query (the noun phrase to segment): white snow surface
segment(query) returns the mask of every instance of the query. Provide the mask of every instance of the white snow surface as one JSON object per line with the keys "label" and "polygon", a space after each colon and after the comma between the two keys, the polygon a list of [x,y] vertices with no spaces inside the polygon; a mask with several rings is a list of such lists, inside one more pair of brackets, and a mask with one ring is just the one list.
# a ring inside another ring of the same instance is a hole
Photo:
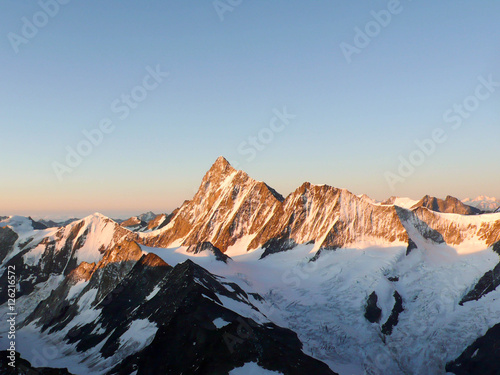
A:
{"label": "white snow surface", "polygon": [[[83,235],[85,231],[88,231],[83,247],[79,248],[76,253],[78,264],[82,262],[93,263],[93,262],[97,263],[102,258],[102,254],[99,250],[101,246],[105,245],[106,246],[115,244],[114,237],[118,224],[102,215],[98,213],[96,213],[83,219],[84,224],[79,233],[78,236]],[[72,228],[72,226],[81,222],[78,221],[67,227]]]}
{"label": "white snow surface", "polygon": [[229,375],[273,375],[282,374],[281,372],[271,371],[263,368],[258,365],[257,363],[253,362],[249,362],[244,364],[244,366],[237,368],[234,369],[229,372]]}
{"label": "white snow surface", "polygon": [[228,322],[221,318],[216,318],[213,322],[214,325],[219,329],[231,323],[229,322]]}
{"label": "white snow surface", "polygon": [[493,197],[485,196],[481,195],[475,198],[466,198],[462,200],[462,203],[478,208],[482,210],[493,211],[500,207],[500,199]]}
{"label": "white snow surface", "polygon": [[[7,227],[13,230],[19,237],[16,242],[13,249],[6,257],[3,262],[4,265],[10,259],[21,251],[20,245],[23,245],[29,242],[30,245],[37,245],[44,237],[51,236],[57,232],[57,228],[50,228],[42,230],[35,230],[30,219],[26,217],[18,216],[10,216],[7,218],[0,221],[0,227]],[[31,255],[32,259],[28,260],[28,264],[33,264],[30,262],[37,260],[42,255],[35,252]]]}
{"label": "white snow surface", "polygon": [[151,322],[147,319],[140,319],[132,322],[129,328],[124,334],[120,336],[120,353],[125,356],[141,350],[145,347],[151,343],[158,329],[155,323]]}
{"label": "white snow surface", "polygon": [[[233,256],[234,261],[227,264],[205,257],[195,257],[178,249],[142,249],[154,253],[173,266],[189,258],[211,272],[238,284],[245,290],[259,293],[266,301],[251,301],[267,318],[277,324],[294,330],[304,344],[304,352],[323,361],[339,374],[352,375],[369,373],[404,374],[445,374],[444,365],[447,361],[454,359],[469,345],[490,327],[497,323],[500,310],[500,291],[491,292],[479,301],[469,302],[461,306],[457,303],[483,274],[494,267],[500,260],[497,254],[484,246],[473,251],[461,252],[446,244],[437,244],[423,238],[416,230],[410,234],[419,247],[406,256],[406,246],[368,245],[364,242],[348,248],[324,252],[316,262],[309,262],[315,244],[301,245],[289,251],[275,254],[260,260],[262,249],[242,255]],[[402,296],[405,311],[401,314],[392,334],[383,340],[379,330],[390,314],[395,302],[393,295],[396,290]],[[372,291],[376,291],[382,314],[381,324],[371,324],[363,317],[367,298]],[[224,305],[236,310],[231,301],[223,300]],[[398,277],[400,281],[390,282],[387,277]],[[237,311],[244,316],[250,311]]]}
{"label": "white snow surface", "polygon": [[161,287],[157,285],[157,286],[154,287],[154,288],[148,296],[146,296],[146,300],[149,300],[153,298],[161,289]]}
{"label": "white snow surface", "polygon": [[396,197],[394,202],[393,205],[408,209],[411,209],[415,204],[419,202],[420,201],[416,200],[406,197]]}
{"label": "white snow surface", "polygon": [[34,230],[31,222],[28,217],[18,216],[10,216],[5,219],[0,221],[0,227],[10,227],[12,230],[21,235],[23,234],[32,232]]}

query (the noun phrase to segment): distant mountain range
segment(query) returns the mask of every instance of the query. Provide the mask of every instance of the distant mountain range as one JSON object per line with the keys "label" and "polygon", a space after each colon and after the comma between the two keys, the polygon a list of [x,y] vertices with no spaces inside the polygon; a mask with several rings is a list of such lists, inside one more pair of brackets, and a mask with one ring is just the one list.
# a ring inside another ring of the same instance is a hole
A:
{"label": "distant mountain range", "polygon": [[499,209],[500,207],[500,200],[496,198],[492,197],[483,196],[479,196],[473,199],[469,198],[467,198],[462,200],[463,203],[477,208],[483,211],[494,212],[494,211]]}
{"label": "distant mountain range", "polygon": [[[443,199],[427,196],[418,201],[396,197],[380,203],[339,188],[305,182],[285,198],[267,184],[235,169],[221,156],[206,173],[196,194],[169,215],[148,213],[119,223],[98,213],[60,226],[49,227],[26,217],[10,216],[0,219],[0,313],[9,312],[7,288],[10,268],[16,271],[17,351],[35,367],[67,368],[72,374],[350,374],[495,374],[499,373],[500,281],[500,213],[485,213],[450,196]],[[7,345],[7,325],[0,325],[0,344]]]}

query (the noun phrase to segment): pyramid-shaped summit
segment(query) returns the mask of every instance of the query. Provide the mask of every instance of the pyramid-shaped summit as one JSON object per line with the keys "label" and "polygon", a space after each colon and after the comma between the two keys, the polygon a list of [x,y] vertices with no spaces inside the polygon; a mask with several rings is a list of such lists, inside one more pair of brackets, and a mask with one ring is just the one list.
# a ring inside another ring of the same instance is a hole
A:
{"label": "pyramid-shaped summit", "polygon": [[226,177],[237,171],[235,170],[227,160],[223,156],[219,156],[205,175],[202,181],[202,185],[208,182],[213,182],[215,183],[223,181]]}
{"label": "pyramid-shaped summit", "polygon": [[266,222],[283,200],[282,196],[263,182],[252,179],[243,171],[234,169],[227,160],[221,156],[214,163],[204,177],[198,190],[193,199],[184,203],[160,236],[144,239],[149,246],[167,247],[173,244],[185,246],[195,245],[203,242],[209,242],[223,252],[233,245],[245,236],[253,235],[260,231]]}

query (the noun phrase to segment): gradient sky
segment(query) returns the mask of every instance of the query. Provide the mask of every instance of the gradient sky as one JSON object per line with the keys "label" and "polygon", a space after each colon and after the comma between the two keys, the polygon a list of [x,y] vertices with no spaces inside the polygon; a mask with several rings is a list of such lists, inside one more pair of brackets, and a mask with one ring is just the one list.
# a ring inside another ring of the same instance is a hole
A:
{"label": "gradient sky", "polygon": [[[498,147],[500,136],[500,87],[454,130],[443,119],[443,113],[475,92],[479,75],[500,82],[500,2],[492,0],[478,2],[454,0],[401,0],[400,11],[348,64],[339,45],[343,42],[354,45],[355,27],[362,29],[373,19],[371,12],[387,9],[388,1],[348,1],[244,0],[220,18],[212,2],[107,0],[70,1],[15,53],[8,36],[10,32],[22,36],[23,16],[30,21],[42,9],[36,1],[5,0],[0,3],[0,95],[1,161],[0,214],[79,216],[98,211],[110,216],[124,216],[145,211],[168,212],[192,197],[206,171],[220,154],[258,180],[263,180],[286,196],[304,181],[341,187],[379,199],[395,195],[419,198],[425,194],[443,197],[449,194],[461,198],[480,195],[500,196],[500,181]],[[116,129],[60,182],[53,170],[52,162],[65,163],[66,147],[76,147],[84,138],[81,131],[97,128],[102,118],[111,118]],[[436,127],[445,129],[448,139],[411,174],[391,190],[383,173],[397,171],[400,156],[407,158],[416,147],[414,141],[428,138]],[[170,75],[122,120],[110,109],[112,103],[141,83],[148,66],[159,66]],[[269,126],[275,109],[285,108],[296,117],[250,161],[237,147]]]}

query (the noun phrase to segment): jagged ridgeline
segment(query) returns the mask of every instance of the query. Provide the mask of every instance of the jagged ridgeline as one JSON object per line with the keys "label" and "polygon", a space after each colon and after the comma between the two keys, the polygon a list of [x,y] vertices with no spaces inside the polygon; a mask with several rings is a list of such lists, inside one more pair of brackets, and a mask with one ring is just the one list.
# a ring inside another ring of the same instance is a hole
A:
{"label": "jagged ridgeline", "polygon": [[[205,175],[196,195],[170,214],[142,214],[119,223],[98,213],[64,223],[37,222],[30,218],[11,216],[0,219],[0,311],[6,314],[8,307],[7,287],[8,269],[16,269],[17,349],[22,357],[17,363],[33,370],[80,374],[237,374],[241,373],[288,374],[437,374],[449,371],[457,373],[498,373],[498,350],[495,328],[500,324],[499,266],[500,214],[486,214],[450,196],[443,200],[425,195],[419,202],[396,197],[377,203],[365,195],[358,196],[346,190],[306,182],[285,198],[265,183],[235,169],[220,156]],[[2,345],[7,343],[4,326],[0,331]]]}

